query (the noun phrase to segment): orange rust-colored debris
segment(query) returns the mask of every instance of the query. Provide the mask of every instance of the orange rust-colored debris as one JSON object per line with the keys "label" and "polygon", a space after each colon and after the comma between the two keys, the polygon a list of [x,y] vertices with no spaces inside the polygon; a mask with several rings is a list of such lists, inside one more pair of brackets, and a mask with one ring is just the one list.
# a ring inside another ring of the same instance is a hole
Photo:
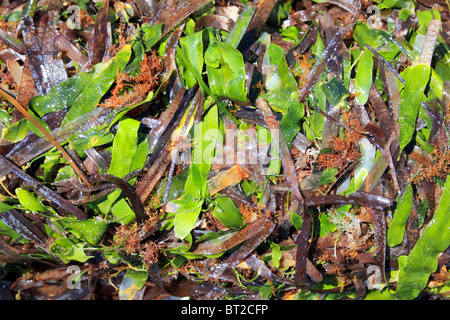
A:
{"label": "orange rust-colored debris", "polygon": [[[0,20],[0,29],[4,31],[12,34],[15,33],[18,27],[19,22],[8,22],[1,19]],[[5,49],[8,48],[6,45],[1,42],[0,43],[0,51]]]}
{"label": "orange rust-colored debris", "polygon": [[0,82],[4,87],[9,89],[12,90],[16,90],[16,83],[13,76],[7,68],[6,65],[3,65],[0,69]]}
{"label": "orange rust-colored debris", "polygon": [[291,70],[295,76],[299,78],[298,82],[300,86],[306,82],[311,69],[314,64],[315,60],[311,58],[311,54],[309,53],[302,55],[298,54],[297,52],[293,51],[294,53],[294,58],[299,65],[300,70],[292,68]]}
{"label": "orange rust-colored debris", "polygon": [[114,239],[115,245],[124,247],[127,255],[138,253],[142,256],[142,260],[148,269],[152,264],[158,261],[159,253],[159,249],[161,249],[162,245],[149,241],[141,245],[139,229],[136,224],[132,225],[133,226],[121,225],[116,228]]}
{"label": "orange rust-colored debris", "polygon": [[360,156],[358,148],[358,143],[362,136],[361,132],[363,131],[358,118],[351,112],[343,111],[342,114],[343,120],[350,130],[345,129],[343,137],[336,137],[332,139],[333,153],[324,153],[318,156],[317,161],[319,168],[323,169],[332,168],[337,168],[340,174],[342,173],[348,165],[356,161]]}
{"label": "orange rust-colored debris", "polygon": [[163,64],[162,59],[155,51],[151,51],[147,54],[146,54],[140,64],[140,70],[138,75],[134,76],[118,72],[114,87],[111,92],[111,97],[104,102],[99,105],[103,107],[114,108],[126,105],[135,104],[145,99],[149,92],[154,91],[159,84],[160,74],[163,69]]}
{"label": "orange rust-colored debris", "polygon": [[80,21],[81,25],[83,28],[94,25],[95,24],[95,20],[88,14],[86,10],[82,9],[80,11]]}
{"label": "orange rust-colored debris", "polygon": [[216,176],[212,178],[208,181],[208,186],[210,194],[212,195],[229,186],[238,183],[242,180],[248,178],[248,173],[243,170],[241,166],[235,165],[230,169],[226,171],[221,172]]}
{"label": "orange rust-colored debris", "polygon": [[263,94],[265,94],[265,87],[263,82],[262,81],[258,81],[254,86],[253,84],[253,88],[261,90],[260,91],[261,96]]}
{"label": "orange rust-colored debris", "polygon": [[254,221],[261,216],[260,212],[259,212],[250,206],[243,203],[242,202],[239,206],[239,209],[244,219],[245,224],[246,223],[249,223]]}
{"label": "orange rust-colored debris", "polygon": [[138,230],[136,225],[130,226],[125,225],[121,225],[116,228],[115,239],[115,245],[120,245],[124,244],[125,249],[127,254],[130,254],[138,251],[140,245],[139,240],[139,235]]}
{"label": "orange rust-colored debris", "polygon": [[159,250],[162,246],[151,241],[142,245],[140,252],[141,252],[143,259],[144,264],[146,265],[147,269],[152,265],[157,262],[158,262],[159,254]]}
{"label": "orange rust-colored debris", "polygon": [[438,178],[443,179],[450,173],[450,155],[448,152],[440,151],[439,149],[435,149],[432,153],[434,160],[431,164],[426,166],[422,166],[418,174],[414,177],[413,181],[417,183],[421,180],[426,180],[430,182],[434,182],[434,178]]}
{"label": "orange rust-colored debris", "polygon": [[14,33],[17,29],[19,23],[18,21],[14,22],[5,21],[0,19],[0,29],[7,32]]}
{"label": "orange rust-colored debris", "polygon": [[205,215],[204,220],[205,218],[206,228],[207,230],[215,232],[220,231],[221,231],[229,229],[221,223],[212,213],[209,213]]}

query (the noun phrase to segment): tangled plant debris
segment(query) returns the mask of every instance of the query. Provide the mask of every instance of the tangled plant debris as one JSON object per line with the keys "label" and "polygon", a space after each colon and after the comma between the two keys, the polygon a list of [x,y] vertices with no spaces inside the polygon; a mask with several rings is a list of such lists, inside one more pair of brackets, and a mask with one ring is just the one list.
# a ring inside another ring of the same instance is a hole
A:
{"label": "tangled plant debris", "polygon": [[450,165],[449,149],[450,125],[450,5],[448,1],[390,0],[175,1],[171,0],[64,1],[8,0],[0,8],[0,299],[128,299],[143,300],[188,298],[208,300],[231,300],[448,299],[450,288]]}

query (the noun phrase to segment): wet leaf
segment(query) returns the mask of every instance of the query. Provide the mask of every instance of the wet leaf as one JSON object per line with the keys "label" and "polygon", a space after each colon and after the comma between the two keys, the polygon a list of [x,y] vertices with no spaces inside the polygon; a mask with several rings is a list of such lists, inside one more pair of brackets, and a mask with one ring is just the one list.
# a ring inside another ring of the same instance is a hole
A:
{"label": "wet leaf", "polygon": [[289,100],[287,109],[280,122],[280,128],[282,131],[287,143],[290,148],[292,141],[300,130],[300,120],[304,117],[305,111],[304,105],[298,102],[298,100]]}
{"label": "wet leaf", "polygon": [[112,157],[111,165],[108,170],[108,174],[114,175],[118,177],[122,177],[132,171],[131,167],[135,156],[138,145],[138,138],[137,133],[140,123],[132,118],[125,118],[120,121],[118,130],[113,142]]}
{"label": "wet leaf", "polygon": [[267,159],[263,160],[263,163],[267,165],[267,170],[266,168],[265,174],[269,176],[279,174],[282,166],[281,161],[279,157],[279,151],[276,146],[272,143],[272,139],[278,139],[278,137],[272,138],[271,134],[269,130],[263,127],[258,126],[257,129],[258,142],[261,145],[269,145],[269,154]]}
{"label": "wet leaf", "polygon": [[68,166],[63,166],[58,172],[54,180],[56,182],[65,180],[69,179],[74,176],[75,173],[74,172],[72,168]]}
{"label": "wet leaf", "polygon": [[333,183],[336,179],[335,177],[338,172],[338,169],[336,168],[329,168],[325,170],[320,177],[318,184],[318,186],[324,185],[326,184]]}
{"label": "wet leaf", "polygon": [[174,222],[174,226],[175,236],[180,239],[186,238],[194,227],[196,223],[202,208],[203,201],[199,200],[195,200],[190,198],[185,198],[181,199],[172,201],[179,206],[175,215]]}
{"label": "wet leaf", "polygon": [[288,107],[299,110],[301,109],[297,100],[298,96],[298,86],[296,81],[287,64],[283,49],[279,46],[272,43],[267,49],[263,62],[262,71],[265,78],[265,87],[269,93],[262,95],[276,111],[284,113]]}
{"label": "wet leaf", "polygon": [[133,58],[127,65],[124,69],[123,73],[131,72],[132,74],[138,72],[142,61],[146,52],[147,52],[160,40],[162,33],[162,24],[150,25],[145,23],[139,26],[133,39],[132,50],[133,54]]}
{"label": "wet leaf", "polygon": [[359,61],[356,74],[355,81],[355,91],[358,95],[357,94],[356,100],[358,104],[363,105],[367,102],[370,90],[372,83],[373,56],[372,52],[366,48],[363,53]]}
{"label": "wet leaf", "polygon": [[280,262],[282,255],[282,253],[280,249],[280,246],[275,243],[271,243],[270,246],[270,247],[272,251],[272,261],[273,265],[275,268],[279,268],[280,266]]}
{"label": "wet leaf", "polygon": [[405,231],[406,224],[409,217],[413,208],[413,193],[411,183],[406,188],[401,198],[399,194],[397,201],[397,208],[394,213],[393,219],[389,227],[387,235],[387,246],[393,247],[398,245],[402,243]]}
{"label": "wet leaf", "polygon": [[218,97],[228,97],[240,101],[247,101],[246,74],[243,58],[241,52],[240,52],[229,44],[215,41],[210,34],[210,43],[205,53],[205,61],[209,84],[212,94]]}
{"label": "wet leaf", "polygon": [[30,130],[28,126],[28,122],[26,119],[22,119],[16,122],[15,122],[9,126],[5,129],[2,130],[2,139],[3,139],[12,143],[15,143],[23,140],[30,131]]}
{"label": "wet leaf", "polygon": [[217,106],[212,106],[207,112],[203,119],[203,121],[194,127],[194,138],[193,159],[194,163],[196,163],[205,180],[207,179],[210,170],[214,155],[216,143],[220,133],[219,130],[219,123],[218,110]]}
{"label": "wet leaf", "polygon": [[385,58],[390,61],[394,59],[395,57],[400,51],[393,42],[389,41],[389,35],[387,31],[381,30],[377,30],[372,28],[366,24],[356,24],[354,31],[354,36],[355,40],[359,42],[361,48],[364,48],[368,43],[372,48],[376,48],[379,53]]}
{"label": "wet leaf", "polygon": [[206,182],[204,176],[199,167],[196,163],[192,163],[185,185],[185,194],[194,198],[199,199],[205,196],[206,190]]}
{"label": "wet leaf", "polygon": [[228,36],[225,40],[225,43],[228,44],[234,48],[237,48],[241,40],[245,34],[250,23],[253,17],[255,12],[255,8],[253,3],[249,2],[245,4],[245,5],[233,27]]}
{"label": "wet leaf", "polygon": [[128,269],[120,285],[119,292],[119,300],[133,300],[137,292],[143,287],[146,282],[149,274],[145,271],[141,271],[130,269]]}
{"label": "wet leaf", "polygon": [[201,211],[204,199],[208,193],[207,182],[207,178],[210,170],[215,148],[216,142],[219,132],[219,123],[217,106],[212,106],[204,117],[203,121],[198,124],[194,128],[194,146],[192,155],[194,162],[191,164],[189,173],[185,185],[185,191],[181,197],[171,203],[178,206],[175,213],[174,226],[175,234],[178,238],[183,239],[187,237],[194,226]]}
{"label": "wet leaf", "polygon": [[33,192],[21,188],[17,188],[15,191],[18,198],[22,206],[23,206],[27,209],[33,212],[41,212],[45,213],[49,210],[43,206],[41,202],[36,196]]}
{"label": "wet leaf", "polygon": [[293,212],[291,212],[290,215],[290,219],[293,225],[297,230],[301,230],[301,229],[303,225],[303,219],[297,213]]}
{"label": "wet leaf", "polygon": [[34,111],[41,117],[46,114],[64,109],[70,106],[70,109],[63,122],[63,125],[94,109],[108,90],[116,78],[118,71],[121,72],[128,62],[131,55],[131,46],[126,46],[118,53],[115,58],[106,62],[98,64],[90,71],[73,77],[57,86],[53,88],[49,94],[44,96],[35,96],[30,103]]}
{"label": "wet leaf", "polygon": [[[330,104],[336,108],[342,108],[347,105],[347,101],[345,100],[348,95],[348,91],[339,80],[335,77],[334,77],[328,81],[321,82],[318,86],[323,93],[325,98]],[[365,75],[365,76],[370,78],[370,73]]]}
{"label": "wet leaf", "polygon": [[70,219],[64,219],[59,222],[66,230],[87,241],[89,244],[96,245],[100,242],[107,227],[108,226],[108,222],[101,221],[94,219],[87,219],[83,221],[74,220]]}
{"label": "wet leaf", "polygon": [[2,202],[1,204],[0,202],[0,212],[6,212],[12,209],[14,209],[14,207]]}
{"label": "wet leaf", "polygon": [[396,8],[401,8],[402,4],[406,1],[404,0],[383,0],[378,6],[381,8],[379,9]]}
{"label": "wet leaf", "polygon": [[328,234],[332,233],[337,230],[337,226],[330,221],[330,218],[328,214],[324,214],[319,217],[319,224],[320,236],[323,237],[327,236]]}
{"label": "wet leaf", "polygon": [[72,261],[76,261],[84,263],[93,256],[87,256],[84,251],[81,245],[72,243],[69,239],[61,238],[63,239],[58,239],[54,241],[50,247],[50,251],[61,259],[65,263],[69,263]]}
{"label": "wet leaf", "polygon": [[[191,63],[194,68],[198,74],[202,74],[204,64],[203,51],[203,32],[199,31],[191,35],[180,38],[180,47],[176,50],[183,50],[183,52],[186,57]],[[187,88],[191,88],[195,85],[197,81],[195,77],[190,70],[188,66],[184,66],[181,70],[182,74],[182,78]]]}
{"label": "wet leaf", "polygon": [[242,227],[243,223],[243,219],[240,211],[229,197],[221,197],[214,200],[215,206],[212,213],[223,225],[229,228],[237,228]]}
{"label": "wet leaf", "polygon": [[[151,0],[102,2],[82,0],[43,6],[37,1],[6,1],[0,8],[0,42],[8,49],[0,48],[0,95],[8,101],[0,101],[0,260],[5,280],[15,282],[8,289],[22,299],[167,299],[167,294],[196,300],[293,299],[444,299],[449,289],[446,270],[450,261],[448,227],[448,163],[449,95],[448,8],[428,0],[378,0],[374,2],[350,0],[264,1]],[[65,290],[63,264],[76,264],[82,269],[81,290]]]}
{"label": "wet leaf", "polygon": [[414,299],[426,286],[431,273],[436,271],[438,264],[438,257],[450,244],[449,230],[450,217],[450,179],[447,177],[440,203],[432,219],[412,250],[407,257],[403,256],[399,261],[400,269],[398,279],[398,285],[394,297],[398,299]]}
{"label": "wet leaf", "polygon": [[[140,122],[130,118],[125,118],[120,121],[118,130],[113,142],[112,151],[112,157],[111,164],[107,173],[115,176],[121,178],[135,169],[142,168],[145,162],[146,150],[148,148],[148,144],[144,141],[139,143],[137,132]],[[116,203],[121,194],[121,190],[116,190],[109,194],[101,201],[97,204],[102,213],[107,214],[110,210],[125,224],[130,223],[134,218],[134,213],[123,198]]]}
{"label": "wet leaf", "polygon": [[105,133],[104,131],[97,128],[92,129],[85,132],[75,134],[69,137],[68,141],[72,150],[80,150],[78,151],[85,150],[91,148],[109,143],[113,141],[114,137],[112,133]]}
{"label": "wet leaf", "polygon": [[423,94],[430,78],[430,67],[423,64],[418,64],[409,68],[405,77],[405,86],[402,94],[402,98],[400,104],[399,124],[400,128],[400,134],[399,141],[401,151],[410,142],[415,131],[416,122],[422,100]]}

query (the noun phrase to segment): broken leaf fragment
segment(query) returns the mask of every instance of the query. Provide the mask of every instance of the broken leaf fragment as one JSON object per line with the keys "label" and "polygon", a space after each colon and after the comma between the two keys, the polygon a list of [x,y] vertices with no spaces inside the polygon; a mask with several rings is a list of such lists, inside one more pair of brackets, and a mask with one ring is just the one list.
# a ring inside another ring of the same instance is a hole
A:
{"label": "broken leaf fragment", "polygon": [[145,271],[134,270],[130,268],[127,271],[125,275],[119,288],[119,300],[133,300],[137,292],[143,287],[146,282],[149,274]]}
{"label": "broken leaf fragment", "polygon": [[179,206],[175,214],[174,223],[173,221],[174,226],[175,236],[180,239],[186,238],[193,229],[202,209],[203,201],[199,200],[195,200],[191,198],[185,197],[187,198],[178,199],[173,201],[174,204]]}
{"label": "broken leaf fragment", "polygon": [[36,195],[32,192],[28,190],[20,188],[15,189],[16,196],[17,194],[18,199],[22,206],[31,211],[36,213],[41,212],[45,213],[49,210],[43,206],[41,202]]}
{"label": "broken leaf fragment", "polygon": [[30,131],[27,119],[22,119],[13,123],[9,126],[1,131],[1,138],[12,143],[15,143],[23,140]]}
{"label": "broken leaf fragment", "polygon": [[333,183],[336,179],[335,177],[338,172],[338,169],[336,168],[329,168],[325,170],[320,177],[318,184],[318,186],[324,185],[326,184]]}
{"label": "broken leaf fragment", "polygon": [[215,206],[212,213],[214,217],[216,217],[222,224],[228,228],[238,228],[243,226],[243,219],[242,215],[240,211],[229,197],[220,197],[214,200]]}
{"label": "broken leaf fragment", "polygon": [[210,195],[214,195],[221,190],[226,188],[226,187],[235,185],[244,179],[248,177],[248,174],[238,165],[236,165],[229,169],[230,170],[223,171],[219,173],[208,181],[208,187]]}

